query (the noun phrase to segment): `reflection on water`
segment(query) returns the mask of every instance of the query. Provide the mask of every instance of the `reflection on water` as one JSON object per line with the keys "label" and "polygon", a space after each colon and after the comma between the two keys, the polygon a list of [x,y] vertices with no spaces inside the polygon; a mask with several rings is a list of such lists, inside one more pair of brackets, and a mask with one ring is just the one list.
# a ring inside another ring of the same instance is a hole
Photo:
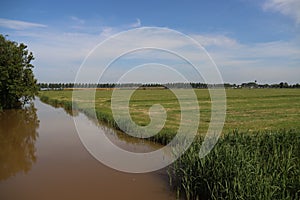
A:
{"label": "reflection on water", "polygon": [[36,155],[35,142],[38,136],[37,129],[39,125],[39,121],[36,113],[36,109],[32,104],[23,109],[4,110],[3,112],[0,112],[0,180],[4,180],[20,172],[27,173],[35,162],[36,160]]}
{"label": "reflection on water", "polygon": [[[79,200],[88,199],[137,200],[142,199],[151,200],[155,199],[158,200],[175,199],[174,194],[170,191],[168,183],[167,175],[164,171],[145,174],[132,174],[119,172],[108,167],[95,160],[83,146],[77,134],[75,125],[72,117],[64,112],[62,108],[57,109],[42,103],[37,98],[34,102],[37,112],[33,107],[18,111],[14,110],[8,111],[0,115],[0,179],[0,200],[22,199],[27,200],[41,200],[66,199]],[[110,132],[111,139],[120,146],[125,147],[131,151],[141,151],[151,149],[153,145],[145,143],[135,142],[125,139],[118,139],[118,135]],[[77,117],[88,127],[95,126],[85,115],[79,113]],[[104,134],[105,128],[100,126],[97,132]],[[27,172],[31,171],[25,175],[17,172]],[[38,127],[39,137],[37,138],[37,129]],[[35,163],[36,156],[38,159]]]}
{"label": "reflection on water", "polygon": [[[133,137],[123,132],[112,127],[111,127],[103,122],[97,120],[87,116],[82,113],[78,113],[76,117],[81,121],[85,122],[88,121],[93,123],[89,126],[94,126],[103,134],[105,134],[108,139],[115,145],[126,151],[137,153],[144,153],[151,152],[163,147],[161,144],[150,141],[146,139],[144,139]],[[88,125],[87,123],[84,124]]]}

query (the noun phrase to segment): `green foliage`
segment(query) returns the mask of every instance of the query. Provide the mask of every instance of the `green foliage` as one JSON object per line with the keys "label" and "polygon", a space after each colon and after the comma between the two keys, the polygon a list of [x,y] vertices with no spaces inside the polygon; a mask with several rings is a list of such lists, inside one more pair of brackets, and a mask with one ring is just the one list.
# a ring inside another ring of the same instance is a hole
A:
{"label": "green foliage", "polygon": [[213,150],[205,157],[199,159],[199,151],[203,139],[199,137],[185,154],[176,161],[169,170],[170,182],[179,194],[183,195],[188,199],[245,199],[250,200],[295,199],[300,199],[300,135],[298,131],[287,131],[283,130],[276,132],[240,133],[235,131],[220,138]]}
{"label": "green foliage", "polygon": [[27,46],[23,44],[24,43],[19,44],[15,42],[7,40],[4,36],[0,34],[0,109],[7,109],[20,107],[21,105],[26,103],[30,100],[33,99],[35,94],[37,94],[38,89],[34,75],[32,69],[34,66],[30,63],[34,58],[32,52],[27,51]]}

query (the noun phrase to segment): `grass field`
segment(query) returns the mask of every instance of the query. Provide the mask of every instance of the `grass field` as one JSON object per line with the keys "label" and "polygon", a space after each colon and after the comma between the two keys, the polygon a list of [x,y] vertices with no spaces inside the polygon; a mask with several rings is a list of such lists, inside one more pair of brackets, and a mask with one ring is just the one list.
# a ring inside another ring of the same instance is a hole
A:
{"label": "grass field", "polygon": [[[227,99],[227,108],[225,125],[223,131],[225,133],[232,130],[247,131],[277,130],[280,129],[300,129],[300,90],[296,89],[226,89]],[[179,104],[174,94],[169,90],[136,90],[133,94],[130,103],[130,110],[132,119],[139,125],[147,125],[150,121],[148,111],[151,106],[158,103],[162,105],[167,111],[167,120],[163,131],[176,132],[180,122],[180,109]],[[198,98],[200,109],[200,124],[198,132],[202,135],[206,133],[210,119],[210,115],[211,105],[208,90],[198,88],[195,92]],[[111,111],[110,107],[111,103],[110,99],[112,92],[111,90],[97,90],[95,100],[96,110],[108,118],[112,117]],[[72,91],[42,91],[39,96],[46,96],[50,99],[54,99],[60,102],[67,101],[71,101],[72,95]],[[79,107],[84,109],[88,109],[85,103],[87,90],[79,91],[80,100]]]}
{"label": "grass field", "polygon": [[[190,199],[251,199],[255,200],[292,199],[300,199],[300,89],[227,89],[227,106],[226,119],[223,131],[223,135],[210,153],[201,160],[198,155],[202,142],[210,120],[210,111],[211,105],[208,91],[204,89],[195,90],[200,107],[200,125],[198,131],[199,135],[187,152],[168,168],[171,186],[177,191],[177,195]],[[168,143],[176,133],[180,119],[180,109],[178,101],[172,92],[168,90],[136,90],[133,95],[130,104],[130,112],[134,121],[141,125],[146,125],[149,121],[148,110],[155,103],[159,103],[164,106],[167,111],[167,121],[163,130],[153,139],[163,144]],[[95,97],[97,117],[101,120],[115,126],[112,116],[110,107],[111,103],[110,99],[112,90],[98,90]],[[39,94],[42,101],[55,105],[61,105],[68,109],[72,108],[71,100],[73,91],[44,91]],[[79,109],[89,115],[91,111],[87,102],[87,90],[80,90],[77,99]]]}

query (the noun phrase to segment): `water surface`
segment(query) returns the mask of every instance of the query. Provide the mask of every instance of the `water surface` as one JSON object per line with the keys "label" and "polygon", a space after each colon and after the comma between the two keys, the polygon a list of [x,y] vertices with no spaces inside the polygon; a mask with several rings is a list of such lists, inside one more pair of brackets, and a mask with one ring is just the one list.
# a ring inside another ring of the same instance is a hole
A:
{"label": "water surface", "polygon": [[[61,108],[54,108],[35,99],[34,105],[28,107],[22,110],[7,110],[0,115],[0,200],[28,199],[32,200],[49,199],[118,199],[152,199],[175,199],[174,195],[169,189],[167,176],[164,171],[144,174],[133,174],[120,172],[107,167],[96,160],[88,153],[79,140],[72,117]],[[105,127],[98,127],[100,132],[108,134],[111,140],[122,148],[137,152],[147,152],[158,148],[159,146],[151,143],[129,138],[110,129]],[[79,117],[89,126],[96,126],[93,122],[80,113],[75,117]]]}

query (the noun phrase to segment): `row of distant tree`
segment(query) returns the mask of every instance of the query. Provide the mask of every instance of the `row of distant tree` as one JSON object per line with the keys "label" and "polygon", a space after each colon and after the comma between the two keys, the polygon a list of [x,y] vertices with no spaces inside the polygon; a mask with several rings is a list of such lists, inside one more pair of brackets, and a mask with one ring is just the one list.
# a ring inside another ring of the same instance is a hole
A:
{"label": "row of distant tree", "polygon": [[300,84],[294,84],[290,85],[286,82],[281,82],[277,84],[259,84],[256,82],[247,82],[249,83],[235,84],[226,83],[224,84],[216,84],[194,83],[169,83],[165,84],[151,83],[147,84],[129,83],[120,84],[108,83],[100,83],[96,84],[92,83],[38,83],[39,88],[42,90],[49,90],[71,88],[130,88],[134,87],[149,88],[160,88],[158,87],[165,88],[216,88],[224,86],[226,88],[300,88]]}
{"label": "row of distant tree", "polygon": [[282,82],[274,84],[259,84],[256,82],[249,82],[247,83],[243,83],[239,85],[235,84],[229,84],[225,83],[224,85],[225,87],[240,88],[300,88],[300,84],[299,83],[295,84],[289,84],[286,82]]}

